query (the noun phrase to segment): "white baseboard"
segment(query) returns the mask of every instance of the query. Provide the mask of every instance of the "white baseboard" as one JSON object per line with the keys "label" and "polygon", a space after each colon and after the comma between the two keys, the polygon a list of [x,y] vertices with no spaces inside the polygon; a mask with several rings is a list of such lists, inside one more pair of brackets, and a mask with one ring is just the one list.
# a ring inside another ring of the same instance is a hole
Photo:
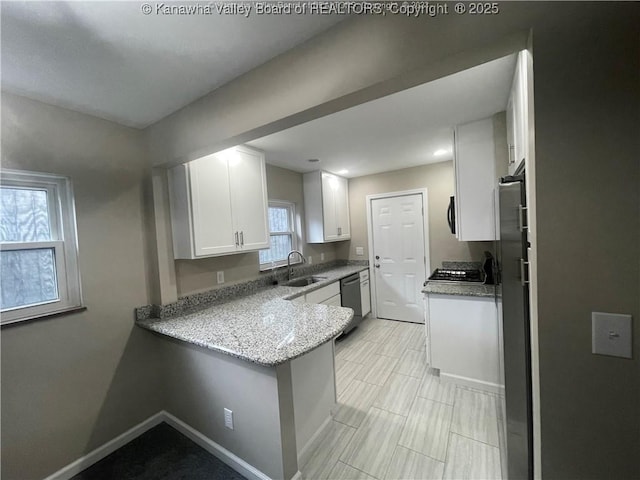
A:
{"label": "white baseboard", "polygon": [[494,393],[504,395],[504,385],[496,384],[479,380],[461,376],[440,372],[440,379],[445,382],[450,382],[480,390],[490,393]]}
{"label": "white baseboard", "polygon": [[96,463],[131,441],[164,421],[164,412],[160,412],[152,416],[113,439],[59,470],[51,475],[45,478],[45,480],[68,480],[77,474]]}
{"label": "white baseboard", "polygon": [[203,434],[174,416],[167,412],[163,411],[164,421],[183,434],[223,462],[250,480],[271,480],[271,478],[239,457],[207,437]]}
{"label": "white baseboard", "polygon": [[[88,468],[147,431],[163,422],[167,423],[223,462],[250,480],[272,480],[268,476],[179,419],[165,411],[160,411],[122,434],[45,478],[44,480],[69,480],[75,475]],[[291,480],[297,480],[301,478],[299,470]]]}
{"label": "white baseboard", "polygon": [[311,456],[314,450],[317,445],[324,437],[331,425],[333,417],[334,416],[330,415],[326,419],[305,445],[298,454],[298,466],[304,466],[307,462]]}

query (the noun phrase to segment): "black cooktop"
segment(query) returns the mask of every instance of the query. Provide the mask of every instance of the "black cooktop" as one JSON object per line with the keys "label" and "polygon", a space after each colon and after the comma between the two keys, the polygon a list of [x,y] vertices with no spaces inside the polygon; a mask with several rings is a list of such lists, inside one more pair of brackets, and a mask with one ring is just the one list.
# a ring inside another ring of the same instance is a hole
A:
{"label": "black cooktop", "polygon": [[427,279],[430,281],[455,282],[476,282],[480,283],[484,281],[481,270],[445,269],[439,268],[434,271],[432,275]]}

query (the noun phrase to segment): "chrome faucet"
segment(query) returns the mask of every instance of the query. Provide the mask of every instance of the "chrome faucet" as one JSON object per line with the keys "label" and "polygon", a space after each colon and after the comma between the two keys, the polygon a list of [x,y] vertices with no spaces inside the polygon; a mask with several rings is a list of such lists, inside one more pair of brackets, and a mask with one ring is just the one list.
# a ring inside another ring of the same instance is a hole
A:
{"label": "chrome faucet", "polygon": [[290,262],[292,254],[296,254],[296,253],[300,256],[302,263],[306,263],[306,258],[303,256],[301,252],[296,250],[291,250],[293,251],[290,251],[287,257],[288,277],[289,282],[293,276],[293,267],[292,267]]}

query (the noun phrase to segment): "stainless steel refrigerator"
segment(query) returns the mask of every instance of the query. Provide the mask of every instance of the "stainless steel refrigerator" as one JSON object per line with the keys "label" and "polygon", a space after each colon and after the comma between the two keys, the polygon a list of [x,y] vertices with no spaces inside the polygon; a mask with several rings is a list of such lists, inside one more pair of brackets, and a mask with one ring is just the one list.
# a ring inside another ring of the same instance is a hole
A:
{"label": "stainless steel refrigerator", "polygon": [[512,480],[533,478],[531,370],[529,299],[528,251],[525,179],[523,175],[502,177],[499,188],[500,237],[499,259],[500,275],[502,286],[503,334],[505,390],[506,416],[506,434],[508,478]]}

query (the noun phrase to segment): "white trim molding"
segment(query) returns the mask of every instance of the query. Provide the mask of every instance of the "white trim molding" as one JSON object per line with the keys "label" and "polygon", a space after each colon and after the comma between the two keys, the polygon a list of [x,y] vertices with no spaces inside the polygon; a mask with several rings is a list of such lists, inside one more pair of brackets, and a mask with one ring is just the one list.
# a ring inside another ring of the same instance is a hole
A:
{"label": "white trim molding", "polygon": [[[249,480],[271,480],[271,478],[262,472],[176,417],[163,410],[152,416],[113,439],[45,478],[44,480],[69,480],[74,476],[93,465],[152,428],[164,422],[177,430],[198,445]],[[299,470],[291,480],[302,478]]]}

